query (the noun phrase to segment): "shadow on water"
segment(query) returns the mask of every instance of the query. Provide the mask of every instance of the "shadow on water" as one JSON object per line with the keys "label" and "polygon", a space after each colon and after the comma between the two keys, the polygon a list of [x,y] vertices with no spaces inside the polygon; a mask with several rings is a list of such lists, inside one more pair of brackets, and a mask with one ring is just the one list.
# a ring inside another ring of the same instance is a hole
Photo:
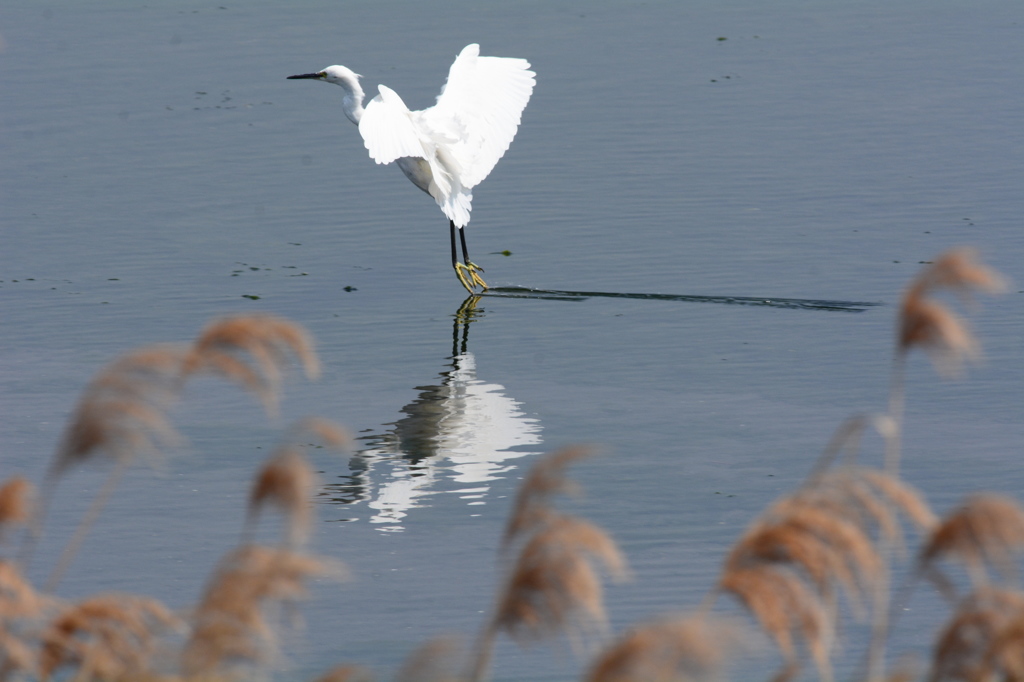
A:
{"label": "shadow on water", "polygon": [[684,295],[636,293],[590,292],[538,289],[523,287],[497,287],[486,290],[481,296],[513,298],[528,298],[548,300],[579,301],[600,297],[645,300],[668,301],[782,308],[858,313],[884,304],[877,302],[870,302],[762,297]]}
{"label": "shadow on water", "polygon": [[452,355],[435,383],[416,387],[417,397],[401,409],[402,417],[383,432],[359,437],[364,446],[349,460],[349,474],[338,476],[338,482],[326,485],[321,493],[321,502],[355,506],[364,502],[370,515],[369,521],[383,531],[401,532],[403,519],[428,496],[440,492],[454,493],[471,505],[483,505],[491,483],[516,467],[506,461],[539,453],[528,449],[541,443],[539,420],[523,413],[520,403],[506,396],[504,386],[477,380],[475,359],[468,349],[470,324],[482,318],[485,311],[478,307],[479,296],[470,296],[455,313],[452,332]]}

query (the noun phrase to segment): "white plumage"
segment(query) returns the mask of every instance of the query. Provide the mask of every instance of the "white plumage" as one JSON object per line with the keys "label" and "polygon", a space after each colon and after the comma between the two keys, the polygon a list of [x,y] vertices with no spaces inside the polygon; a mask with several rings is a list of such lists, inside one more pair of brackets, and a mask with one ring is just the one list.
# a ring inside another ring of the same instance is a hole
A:
{"label": "white plumage", "polygon": [[[535,74],[525,59],[480,56],[478,44],[470,44],[461,51],[450,68],[448,78],[434,106],[418,111],[410,111],[399,95],[384,85],[378,85],[379,94],[363,107],[364,93],[359,82],[360,76],[344,66],[331,66],[319,72],[288,77],[318,79],[337,84],[345,90],[343,105],[346,116],[357,124],[371,158],[379,164],[396,162],[409,179],[434,199],[451,222],[453,262],[461,281],[472,292],[466,278],[475,285],[486,286],[476,273],[480,268],[469,262],[461,229],[469,223],[473,188],[486,178],[509,147],[517,131],[523,111],[531,96],[535,82]],[[460,229],[465,265],[458,263],[455,256],[454,232]]]}

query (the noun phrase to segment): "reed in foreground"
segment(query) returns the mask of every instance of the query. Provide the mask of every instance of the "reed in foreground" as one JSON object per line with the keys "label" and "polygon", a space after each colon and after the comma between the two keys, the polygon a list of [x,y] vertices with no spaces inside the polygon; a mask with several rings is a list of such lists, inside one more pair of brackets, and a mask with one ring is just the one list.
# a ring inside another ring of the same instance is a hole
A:
{"label": "reed in foreground", "polygon": [[[872,623],[865,670],[850,679],[866,682],[910,680],[908,672],[886,673],[884,646],[894,623],[890,582],[895,560],[906,556],[910,527],[922,538],[910,564],[911,584],[934,584],[951,606],[951,615],[938,633],[926,680],[981,682],[1024,680],[1024,595],[1019,586],[1019,556],[1024,550],[1024,511],[1014,499],[992,494],[975,494],[939,519],[920,493],[898,476],[898,459],[902,425],[903,363],[913,348],[929,351],[942,372],[978,355],[979,347],[961,319],[933,299],[941,289],[960,294],[996,289],[1002,280],[967,251],[957,250],[941,256],[911,284],[900,308],[896,366],[889,414],[846,421],[802,486],[770,505],[733,544],[706,600],[690,614],[661,616],[631,627],[598,652],[585,671],[585,682],[660,682],[720,679],[751,631],[714,613],[723,596],[733,597],[781,658],[781,666],[765,677],[782,682],[812,669],[820,680],[833,680],[833,659],[845,616]],[[302,552],[312,528],[311,502],[318,484],[302,444],[311,438],[337,448],[348,440],[340,428],[325,420],[308,420],[296,427],[255,473],[249,492],[241,544],[228,550],[214,570],[196,608],[177,613],[154,599],[137,595],[101,594],[67,603],[33,587],[17,562],[0,560],[0,682],[12,679],[60,679],[150,682],[214,682],[269,677],[279,657],[280,613],[305,597],[310,579],[345,574],[341,564]],[[16,527],[40,522],[53,484],[71,468],[96,462],[109,464],[114,473],[181,440],[169,417],[186,381],[205,373],[237,382],[258,397],[269,414],[275,409],[284,363],[295,357],[312,376],[319,369],[310,337],[290,322],[267,316],[247,316],[214,322],[192,345],[151,347],[125,355],[100,372],[84,392],[51,465],[39,508],[34,505],[32,485],[17,477],[0,486],[0,542]],[[467,665],[452,643],[437,639],[414,651],[397,672],[396,682],[474,682],[488,678],[494,642],[504,634],[522,645],[566,635],[576,645],[607,634],[602,574],[621,579],[627,575],[626,560],[604,529],[558,510],[555,498],[578,491],[565,472],[590,453],[586,448],[568,448],[539,459],[523,481],[501,541],[500,558],[509,565]],[[885,468],[857,464],[861,433],[873,423],[886,438]],[[277,545],[256,544],[257,526],[270,511],[282,514],[284,531]],[[365,682],[373,678],[366,669],[348,663],[330,670],[317,682]],[[957,565],[966,571],[966,583],[949,572]]]}
{"label": "reed in foreground", "polygon": [[879,548],[899,537],[900,515],[911,520],[924,530],[934,524],[934,518],[923,499],[908,486],[878,470],[846,468],[813,477],[806,486],[774,503],[738,541],[725,561],[718,589],[736,597],[752,614],[763,631],[776,643],[785,663],[773,680],[790,680],[800,672],[799,643],[808,652],[823,680],[833,679],[830,661],[838,623],[840,594],[844,595],[855,616],[864,616],[869,599],[877,590],[888,589],[888,556]]}
{"label": "reed in foreground", "polygon": [[195,612],[193,629],[182,653],[182,669],[188,676],[201,676],[216,673],[251,675],[254,671],[271,664],[277,657],[275,630],[268,608],[295,602],[305,596],[305,583],[309,578],[326,575],[343,576],[345,571],[338,563],[281,549],[252,545],[244,545],[228,552],[216,569]]}
{"label": "reed in foreground", "polygon": [[919,349],[927,353],[940,373],[947,376],[958,374],[964,362],[980,357],[980,346],[964,319],[935,297],[945,290],[959,296],[964,302],[971,302],[973,293],[977,291],[996,293],[1006,290],[1006,281],[999,273],[980,263],[975,250],[965,247],[950,250],[942,254],[913,280],[904,293],[900,306],[889,398],[889,415],[895,426],[889,439],[886,455],[886,468],[892,474],[898,470],[900,454],[907,357],[912,350]]}
{"label": "reed in foreground", "polygon": [[584,678],[585,682],[668,682],[714,679],[741,647],[744,629],[738,624],[707,613],[698,613],[686,616],[666,617],[633,627],[599,654]]}
{"label": "reed in foreground", "polygon": [[479,638],[469,679],[475,682],[486,679],[495,640],[501,631],[524,644],[566,633],[577,645],[588,634],[604,631],[606,623],[602,585],[598,570],[603,567],[615,578],[624,579],[627,573],[626,562],[612,539],[600,528],[584,520],[566,515],[554,509],[553,499],[557,494],[576,491],[576,487],[564,474],[570,464],[590,454],[589,449],[576,447],[558,451],[538,460],[521,486],[502,542],[502,556],[512,558],[512,566],[499,593],[494,613],[485,625]]}

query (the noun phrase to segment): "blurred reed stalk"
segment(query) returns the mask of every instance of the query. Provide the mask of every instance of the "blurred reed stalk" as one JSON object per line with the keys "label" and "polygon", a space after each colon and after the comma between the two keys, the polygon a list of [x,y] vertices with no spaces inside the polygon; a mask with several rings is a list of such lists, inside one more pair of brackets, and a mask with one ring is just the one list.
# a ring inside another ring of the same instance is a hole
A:
{"label": "blurred reed stalk", "polygon": [[126,469],[141,455],[158,456],[162,447],[179,442],[180,437],[169,421],[167,412],[179,396],[180,373],[187,352],[184,348],[174,345],[156,345],[125,354],[104,368],[85,388],[44,479],[42,501],[33,535],[37,535],[50,505],[58,481],[74,467],[95,461],[111,462],[113,466],[104,483],[64,548],[44,586],[46,592],[54,591],[90,529],[119,483]]}
{"label": "blurred reed stalk", "polygon": [[602,567],[618,580],[627,576],[626,563],[614,542],[603,530],[586,521],[560,513],[554,508],[552,498],[557,495],[576,492],[578,487],[564,475],[569,465],[591,454],[588,448],[572,447],[557,451],[538,460],[520,487],[502,543],[500,555],[513,562],[500,590],[494,611],[479,635],[468,677],[473,682],[487,680],[496,637],[502,631],[523,645],[565,633],[577,646],[585,635],[606,630],[606,616],[603,605],[603,592],[597,566]]}
{"label": "blurred reed stalk", "polygon": [[31,533],[26,539],[21,554],[27,565],[58,481],[75,466],[96,461],[112,461],[113,469],[58,559],[44,590],[54,591],[95,521],[127,469],[140,455],[159,456],[163,447],[178,443],[182,439],[170,422],[168,411],[180,397],[186,380],[199,374],[213,374],[242,385],[261,399],[269,415],[274,412],[284,364],[294,354],[312,379],[320,369],[311,340],[301,326],[267,314],[225,318],[211,323],[191,346],[165,344],[147,347],[125,354],[103,369],[85,388],[44,479],[42,499]]}
{"label": "blurred reed stalk", "polygon": [[22,574],[17,563],[4,560],[0,562],[0,680],[6,680],[18,674],[23,677],[37,675],[39,671],[36,643],[39,622],[54,605],[53,599],[39,593]]}
{"label": "blurred reed stalk", "polygon": [[41,680],[48,680],[59,668],[74,667],[76,680],[128,680],[145,678],[154,674],[151,665],[163,634],[168,629],[182,629],[182,621],[157,600],[129,594],[107,594],[91,597],[66,607],[53,618],[42,635],[42,646],[39,656],[38,674]]}
{"label": "blurred reed stalk", "polygon": [[[298,551],[311,534],[313,497],[318,480],[299,443],[313,438],[334,449],[345,447],[350,443],[347,433],[330,420],[309,417],[292,427],[284,444],[277,449],[257,471],[250,488],[241,544],[222,559],[213,574],[192,619],[192,631],[181,654],[182,668],[189,676],[206,677],[237,673],[244,676],[274,660],[277,654],[276,628],[269,611],[276,607],[287,607],[306,596],[305,583],[310,578],[325,576],[340,579],[348,574],[341,562],[304,554]],[[266,506],[276,509],[285,517],[285,530],[280,546],[274,549],[252,543],[258,518]],[[351,676],[344,678],[339,670],[333,673],[336,679],[356,679],[357,669],[350,669]]]}
{"label": "blurred reed stalk", "polygon": [[967,682],[987,682],[999,680],[1015,682],[1024,678],[1024,592],[996,587],[980,587],[967,595],[957,606],[953,616],[940,633],[932,659],[932,669],[928,678],[929,682],[952,680]]}
{"label": "blurred reed stalk", "polygon": [[584,682],[669,682],[712,679],[727,664],[729,659],[742,644],[745,633],[739,624],[705,613],[698,613],[693,615],[666,617],[634,627],[601,652],[585,675]]}
{"label": "blurred reed stalk", "polygon": [[953,582],[941,571],[940,561],[949,560],[963,564],[972,585],[978,588],[988,587],[994,582],[992,572],[1006,584],[1016,585],[1020,582],[1016,556],[1024,552],[1024,510],[1014,499],[991,493],[972,494],[937,524],[923,545],[919,555],[917,575],[923,575],[952,603],[959,601]]}
{"label": "blurred reed stalk", "polygon": [[897,337],[890,383],[889,416],[894,424],[886,449],[886,470],[893,474],[898,474],[901,447],[907,355],[915,348],[920,348],[930,356],[937,371],[944,376],[957,376],[964,362],[980,357],[980,347],[965,321],[945,305],[934,299],[935,294],[945,291],[953,293],[965,303],[972,303],[974,291],[997,293],[1006,290],[1005,280],[999,273],[981,264],[974,249],[961,247],[943,253],[911,282],[904,294],[899,308]]}
{"label": "blurred reed stalk", "polygon": [[[955,607],[955,611],[940,633],[935,647],[929,681],[960,680],[968,682],[1010,681],[1024,679],[1024,593],[1020,590],[1017,558],[1024,550],[1024,510],[1012,499],[999,495],[986,493],[972,495],[945,517],[932,531],[919,552],[917,576],[926,576]],[[962,596],[958,595],[953,582],[939,567],[942,560],[964,564],[971,587],[970,591]]]}
{"label": "blurred reed stalk", "polygon": [[276,417],[284,368],[292,356],[298,360],[310,381],[319,378],[320,366],[312,338],[301,326],[282,318],[264,314],[229,317],[213,322],[204,329],[194,343],[181,371],[182,381],[195,375],[211,374],[240,385],[261,400],[268,415]]}
{"label": "blurred reed stalk", "polygon": [[328,420],[320,418],[308,418],[300,422],[291,429],[287,441],[276,450],[259,469],[251,485],[242,537],[242,545],[250,543],[255,532],[255,526],[264,507],[276,508],[287,520],[283,546],[295,548],[304,543],[311,532],[312,514],[312,503],[318,480],[299,443],[303,439],[315,438],[331,449],[341,449],[350,445],[350,437],[341,427]]}
{"label": "blurred reed stalk", "polygon": [[[792,680],[801,670],[799,646],[808,652],[822,680],[834,679],[830,662],[839,616],[840,596],[844,596],[854,616],[865,617],[864,598],[871,597],[873,614],[882,607],[884,616],[886,602],[877,598],[878,592],[888,592],[888,556],[880,548],[903,545],[900,517],[905,517],[921,528],[931,528],[935,518],[919,494],[886,472],[845,466],[835,471],[815,472],[801,488],[771,505],[736,543],[726,559],[718,585],[711,598],[719,592],[732,594],[752,615],[764,633],[772,639],[783,658],[783,667],[771,678],[777,682]],[[879,657],[885,650],[872,652]]]}
{"label": "blurred reed stalk", "polygon": [[[945,290],[958,296],[964,304],[972,304],[974,291],[997,293],[1005,289],[1005,280],[999,273],[981,264],[974,249],[959,247],[943,253],[911,282],[902,297],[898,317],[897,339],[891,375],[886,441],[885,468],[890,475],[899,476],[904,415],[907,356],[915,348],[919,348],[928,354],[940,376],[956,376],[961,372],[964,362],[980,358],[980,347],[965,320],[933,297]],[[874,607],[875,617],[869,650],[868,679],[882,679],[884,667],[884,652],[892,617],[889,613],[890,589],[888,585],[875,592]],[[884,546],[880,549],[887,555],[891,554],[892,547]]]}
{"label": "blurred reed stalk", "polygon": [[192,619],[192,632],[181,654],[182,670],[189,676],[231,675],[233,670],[244,677],[253,675],[252,666],[263,666],[274,660],[277,655],[275,629],[267,609],[277,605],[286,606],[306,596],[305,582],[310,578],[321,576],[343,577],[345,568],[338,562],[305,555],[285,549],[251,545],[243,545],[228,552],[215,569]]}

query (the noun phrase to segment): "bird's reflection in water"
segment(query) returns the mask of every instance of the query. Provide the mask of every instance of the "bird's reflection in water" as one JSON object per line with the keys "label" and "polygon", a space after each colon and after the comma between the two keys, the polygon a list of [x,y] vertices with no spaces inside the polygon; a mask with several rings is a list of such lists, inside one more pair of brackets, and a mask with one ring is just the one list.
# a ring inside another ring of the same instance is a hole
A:
{"label": "bird's reflection in water", "polygon": [[468,350],[469,325],[482,317],[478,296],[469,296],[455,315],[450,363],[437,384],[417,387],[418,397],[400,410],[404,415],[385,432],[360,438],[367,445],[350,460],[350,475],[340,477],[343,481],[326,486],[324,495],[330,503],[350,505],[365,502],[372,515],[369,520],[384,531],[402,531],[402,521],[425,497],[442,491],[457,494],[471,505],[482,505],[491,482],[514,468],[510,460],[537,453],[528,449],[541,443],[539,422],[522,411],[520,403],[506,396],[504,386],[477,379],[475,358]]}

